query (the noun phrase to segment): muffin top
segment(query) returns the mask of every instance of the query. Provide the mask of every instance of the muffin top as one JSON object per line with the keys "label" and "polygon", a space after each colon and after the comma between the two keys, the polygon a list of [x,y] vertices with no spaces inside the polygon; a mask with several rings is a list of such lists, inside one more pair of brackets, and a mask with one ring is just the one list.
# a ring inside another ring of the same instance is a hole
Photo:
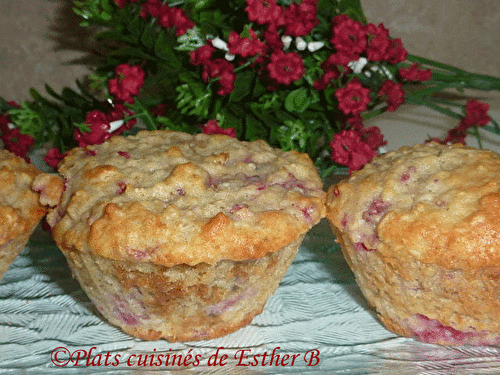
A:
{"label": "muffin top", "polygon": [[299,238],[323,217],[325,194],[322,190],[322,183],[309,157],[294,151],[286,152],[272,148],[263,141],[245,142],[223,135],[188,134],[170,131],[143,131],[134,136],[115,136],[104,144],[73,149],[58,167],[66,186],[61,203],[49,215],[48,220],[58,245],[68,251],[92,252],[111,259],[150,262],[167,266],[182,264],[214,263],[224,259],[236,260],[255,259],[278,250]]}
{"label": "muffin top", "polygon": [[434,263],[448,269],[477,269],[493,266],[500,266],[500,155],[495,152],[457,145],[429,144],[402,148],[375,158],[361,170],[352,174],[349,179],[329,188],[327,200],[327,217],[338,230],[349,235],[356,249],[360,251],[377,251],[387,262],[396,265],[417,260],[424,263]]}
{"label": "muffin top", "polygon": [[[52,198],[40,204],[40,194],[31,189],[32,185],[41,172],[32,165],[27,163],[21,158],[6,150],[0,150],[0,245],[2,245],[19,235],[26,233],[32,230],[46,213],[45,203],[53,202]],[[47,175],[46,182],[57,181]],[[43,197],[48,197],[44,190]]]}

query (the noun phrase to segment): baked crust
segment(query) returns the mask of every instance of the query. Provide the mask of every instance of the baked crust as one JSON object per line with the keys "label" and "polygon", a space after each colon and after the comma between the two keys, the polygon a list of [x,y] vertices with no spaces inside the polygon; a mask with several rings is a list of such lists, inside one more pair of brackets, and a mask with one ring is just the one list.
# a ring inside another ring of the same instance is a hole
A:
{"label": "baked crust", "polygon": [[490,266],[500,266],[500,155],[494,152],[457,145],[444,146],[433,143],[406,147],[379,157],[360,171],[353,174],[350,179],[330,188],[327,200],[327,218],[337,227],[344,230],[347,226],[354,243],[363,243],[368,249],[376,249],[380,255],[401,264],[417,260],[424,263],[432,263],[448,269],[480,269]]}
{"label": "baked crust", "polygon": [[61,204],[50,212],[48,221],[54,226],[53,233],[58,245],[65,251],[91,252],[110,259],[159,264],[170,267],[179,264],[194,265],[200,263],[214,264],[223,259],[235,260],[258,259],[295,241],[304,234],[325,215],[322,183],[309,157],[294,151],[286,152],[272,148],[262,141],[244,142],[222,135],[189,134],[169,131],[145,131],[129,137],[115,137],[102,145],[73,149],[58,167],[66,185]]}
{"label": "baked crust", "polygon": [[37,225],[40,220],[46,213],[46,208],[39,203],[39,195],[31,190],[31,185],[34,178],[41,172],[31,165],[27,163],[22,159],[5,150],[0,150],[0,245],[3,245],[17,236],[27,232]]}
{"label": "baked crust", "polygon": [[442,145],[432,143],[403,148],[376,158],[347,180],[329,188],[327,198],[327,216],[348,263],[356,276],[356,281],[371,307],[375,308],[382,322],[389,330],[402,335],[415,337],[422,341],[440,344],[456,344],[495,345],[500,343],[500,302],[498,288],[500,273],[500,155],[494,152],[471,148],[460,145]]}
{"label": "baked crust", "polygon": [[[47,211],[47,205],[57,203],[60,180],[46,173],[46,180],[44,184],[33,190],[32,185],[36,179],[43,175],[40,171],[20,158],[6,150],[0,150],[0,278],[5,274],[10,265],[22,250],[34,229]],[[45,189],[51,190],[51,198],[40,200],[40,196],[44,194]]]}

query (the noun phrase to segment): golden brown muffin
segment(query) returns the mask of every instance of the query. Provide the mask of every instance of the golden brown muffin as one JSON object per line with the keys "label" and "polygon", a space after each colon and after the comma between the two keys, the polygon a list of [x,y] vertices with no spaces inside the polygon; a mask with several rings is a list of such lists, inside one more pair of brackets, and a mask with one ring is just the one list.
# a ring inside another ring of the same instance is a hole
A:
{"label": "golden brown muffin", "polygon": [[269,296],[274,292],[294,257],[305,233],[324,216],[325,193],[315,168],[307,155],[273,149],[263,141],[243,142],[224,135],[191,135],[179,132],[149,131],[126,137],[115,137],[103,144],[72,150],[59,167],[59,171],[66,182],[62,203],[49,214],[48,221],[53,227],[53,235],[86,293],[105,317],[128,333],[144,339],[164,338],[171,341],[207,339],[224,335],[249,323],[255,315],[261,312]]}
{"label": "golden brown muffin", "polygon": [[[57,177],[42,173],[30,164],[26,163],[23,159],[5,150],[0,150],[0,279],[6,273],[10,265],[23,249],[32,233],[47,211],[46,205],[55,205],[58,201],[62,185]],[[38,179],[36,185],[34,179]]]}
{"label": "golden brown muffin", "polygon": [[441,344],[472,344],[487,345],[500,344],[500,155],[494,152],[456,145],[430,144],[402,148],[376,158],[361,170],[352,174],[349,179],[329,188],[327,199],[327,217],[330,222],[359,286],[370,305],[375,308],[385,326],[398,334],[415,337],[422,341]]}

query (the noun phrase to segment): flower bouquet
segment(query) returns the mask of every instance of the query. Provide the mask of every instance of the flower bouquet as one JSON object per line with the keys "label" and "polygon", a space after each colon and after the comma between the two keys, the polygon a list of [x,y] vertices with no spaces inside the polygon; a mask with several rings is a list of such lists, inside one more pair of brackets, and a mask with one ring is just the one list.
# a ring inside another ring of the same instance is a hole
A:
{"label": "flower bouquet", "polygon": [[435,141],[464,143],[466,134],[475,134],[480,143],[479,126],[500,134],[499,125],[488,116],[488,105],[475,99],[456,101],[445,95],[450,89],[500,90],[500,78],[465,72],[460,69],[408,54],[399,38],[392,38],[385,25],[368,23],[358,0],[230,0],[223,3],[211,0],[74,0],[74,11],[82,17],[82,25],[96,27],[95,37],[109,51],[101,57],[101,63],[89,77],[88,84],[77,82],[78,90],[66,88],[59,94],[46,84],[46,97],[32,88],[30,100],[19,104],[0,99],[0,133],[6,148],[26,159],[33,149],[43,147],[47,152],[44,159],[50,167],[56,167],[67,151],[74,147],[102,143],[114,135],[134,133],[139,129],[168,129],[188,132],[223,133],[244,140],[264,139],[274,147],[308,153],[323,176],[339,168],[357,170],[374,157],[386,142],[378,127],[364,127],[365,120],[387,111],[395,111],[404,103],[423,105],[457,119],[457,126],[449,131],[445,139]]}

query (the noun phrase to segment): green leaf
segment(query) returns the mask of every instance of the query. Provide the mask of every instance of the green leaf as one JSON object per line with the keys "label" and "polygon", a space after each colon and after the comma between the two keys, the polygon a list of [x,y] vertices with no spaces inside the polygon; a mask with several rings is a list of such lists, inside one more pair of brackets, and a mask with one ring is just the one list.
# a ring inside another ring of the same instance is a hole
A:
{"label": "green leaf", "polygon": [[301,87],[289,93],[285,99],[285,107],[288,111],[300,113],[306,110],[311,103],[309,91],[306,87]]}
{"label": "green leaf", "polygon": [[175,89],[178,93],[177,100],[177,107],[182,114],[192,115],[196,115],[204,118],[208,117],[212,96],[212,92],[206,88],[205,84],[197,83],[187,84],[180,85]]}
{"label": "green leaf", "polygon": [[175,50],[182,51],[193,51],[201,47],[205,44],[205,38],[203,38],[198,27],[194,27],[189,29],[185,34],[177,38],[178,45]]}
{"label": "green leaf", "polygon": [[255,70],[251,69],[238,74],[236,79],[234,83],[234,89],[230,96],[230,101],[237,102],[243,99],[252,92],[252,87],[256,74]]}
{"label": "green leaf", "polygon": [[141,37],[141,42],[146,48],[150,50],[154,50],[155,44],[155,34],[154,30],[150,27],[146,27],[143,31]]}
{"label": "green leaf", "polygon": [[245,119],[245,139],[249,141],[259,140],[260,139],[264,140],[268,140],[269,136],[269,132],[264,125],[264,123],[260,121],[254,116],[248,113]]}
{"label": "green leaf", "polygon": [[161,30],[159,33],[155,43],[154,49],[155,55],[159,58],[163,60],[172,68],[176,70],[180,69],[182,64],[178,59],[175,51],[172,46],[174,44],[170,38],[165,30]]}
{"label": "green leaf", "polygon": [[282,149],[286,151],[292,150],[294,149],[300,152],[305,152],[306,150],[307,141],[309,137],[309,132],[306,131],[304,123],[299,119],[292,121],[293,120],[285,121],[284,125],[276,129],[277,137],[279,143]]}

